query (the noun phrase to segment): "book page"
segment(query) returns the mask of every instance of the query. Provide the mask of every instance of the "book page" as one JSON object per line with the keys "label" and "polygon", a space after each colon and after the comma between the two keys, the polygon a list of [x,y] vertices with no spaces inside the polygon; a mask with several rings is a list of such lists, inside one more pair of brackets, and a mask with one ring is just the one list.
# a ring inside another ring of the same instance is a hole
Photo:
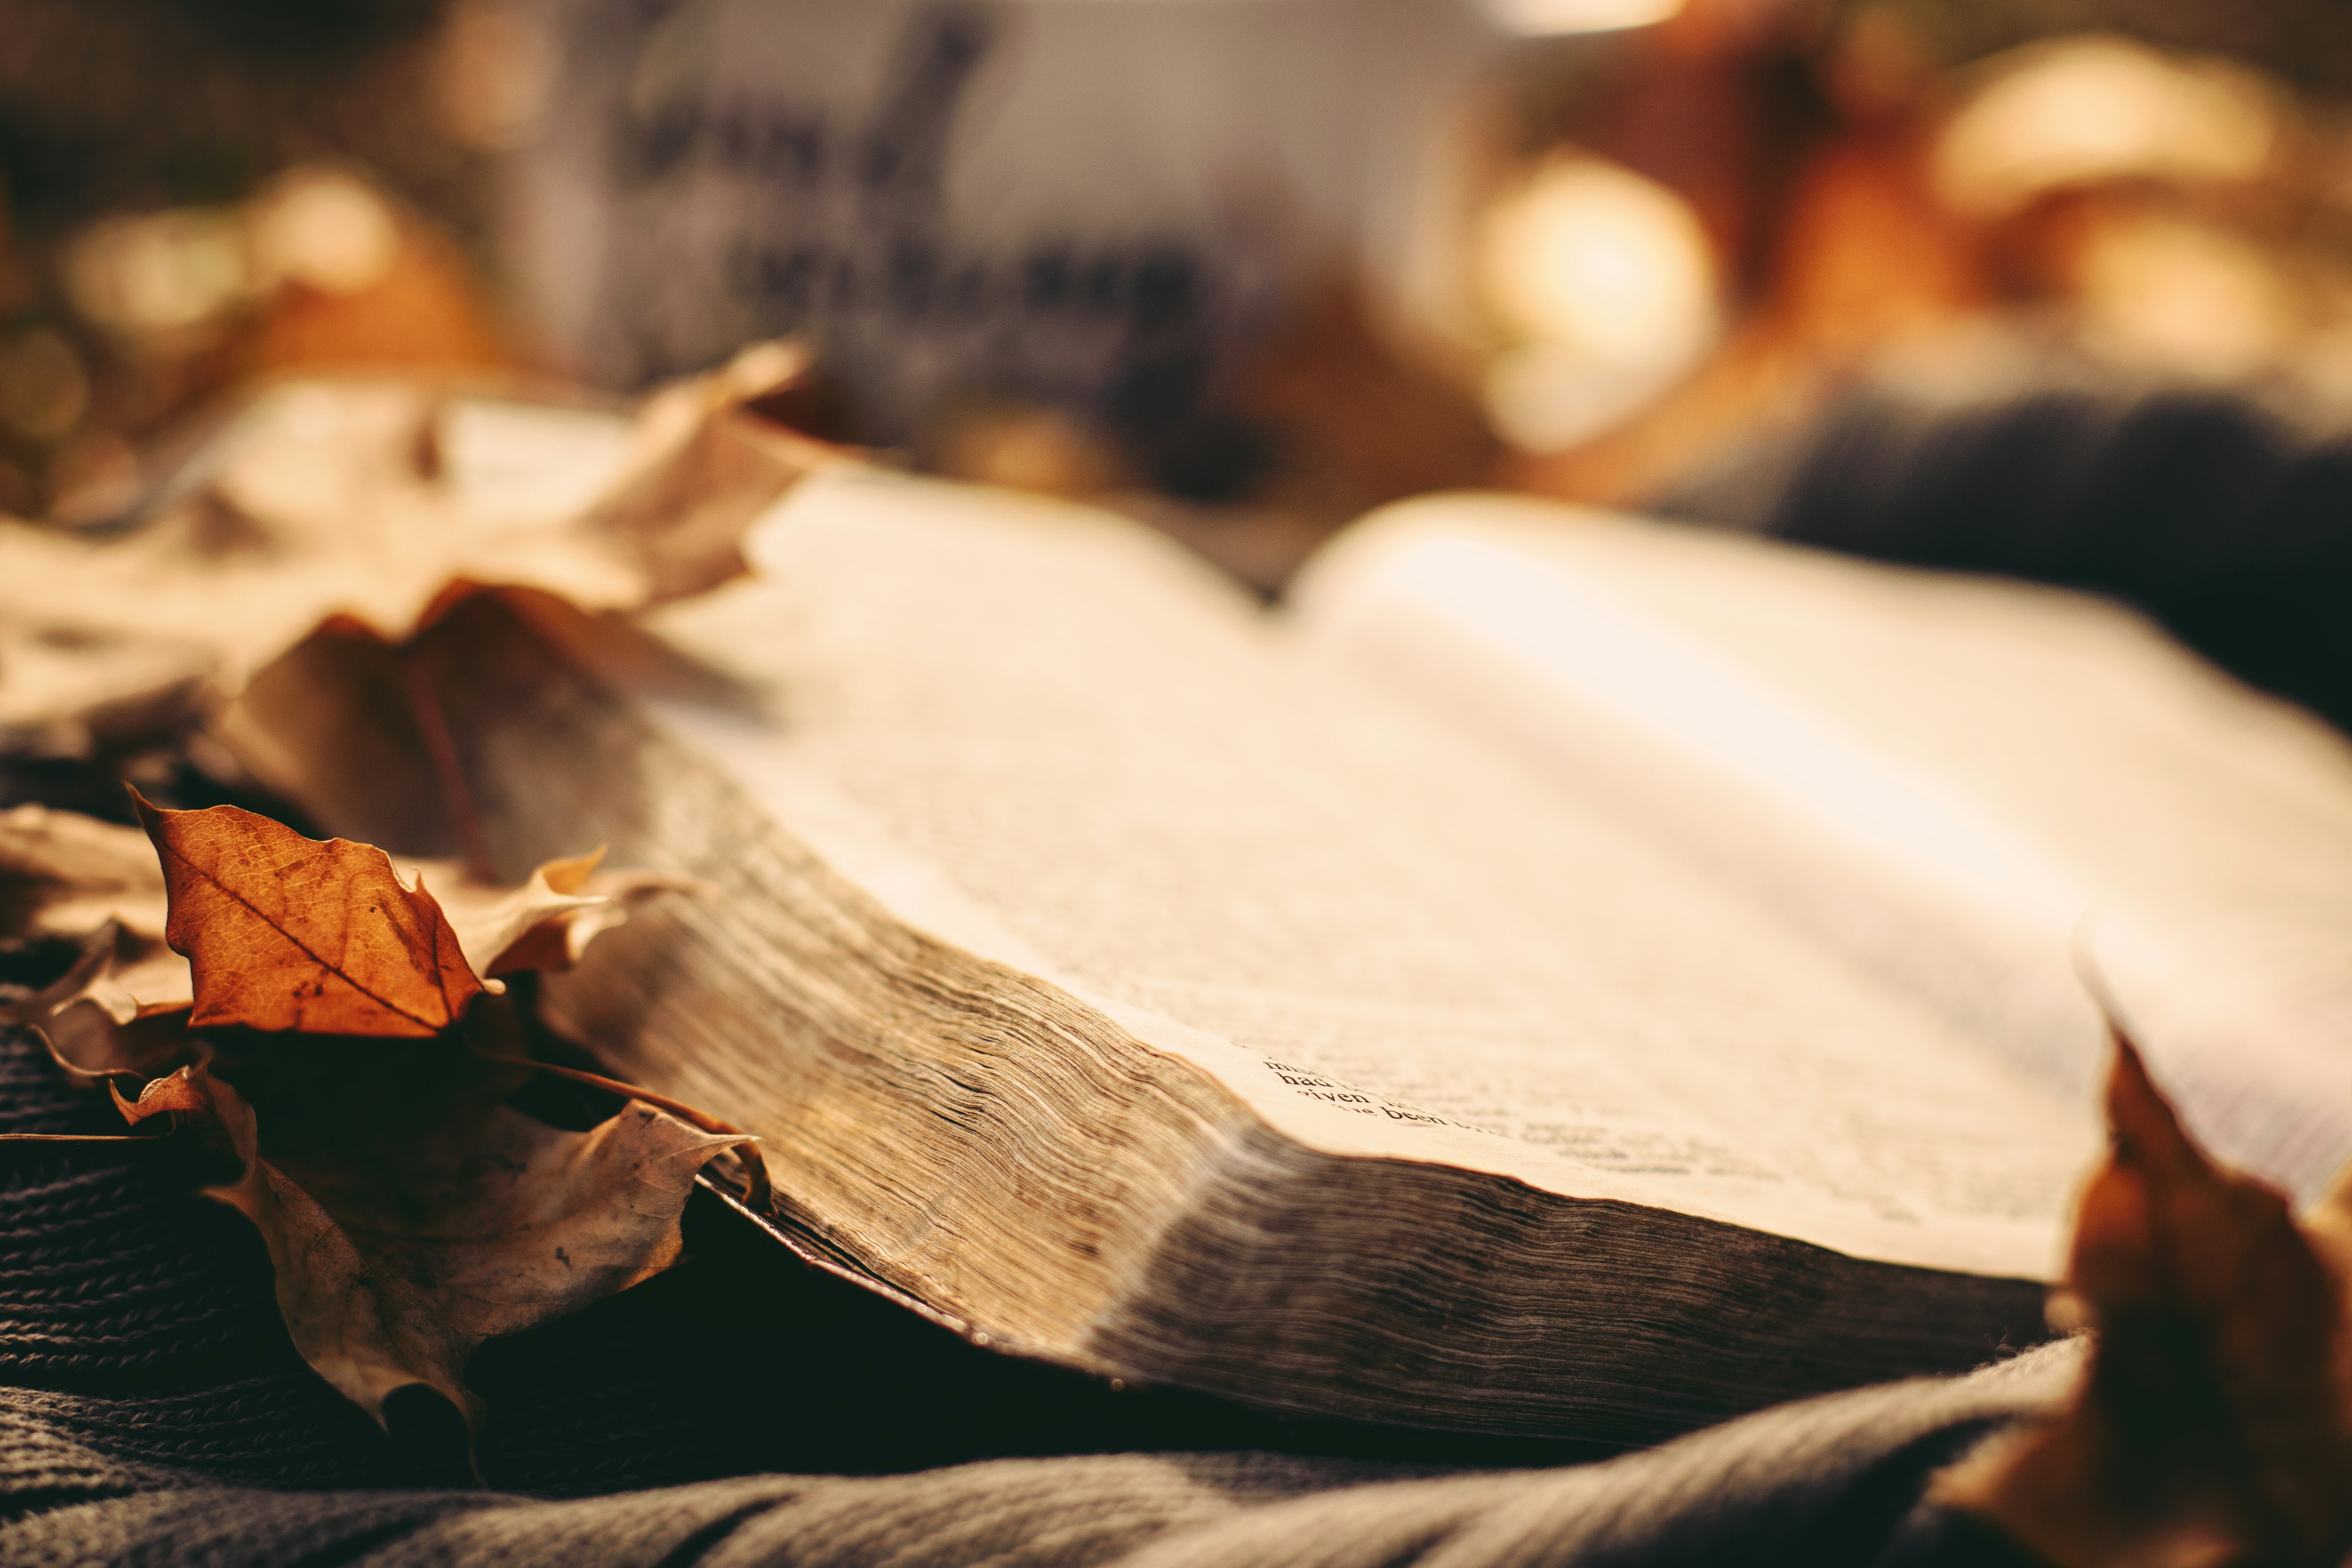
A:
{"label": "book page", "polygon": [[1916,999],[1766,917],[1664,847],[1579,809],[1509,763],[1295,656],[1283,627],[1160,539],[1087,510],[883,475],[839,473],[804,480],[757,531],[750,550],[761,579],[660,613],[658,630],[773,689],[772,720],[667,704],[661,721],[902,918],[972,951],[1034,972],[1102,1006],[1150,1044],[1198,1062],[1290,1136],[1331,1152],[1433,1160],[1497,1172],[1570,1195],[1624,1197],[1757,1226],[1877,1258],[2030,1276],[2052,1269],[2068,1188],[2096,1144],[2088,1105],[2049,1091]]}
{"label": "book page", "polygon": [[2077,942],[2089,953],[2194,1127],[2224,1154],[2313,1196],[2352,1149],[2352,748],[2315,719],[2238,687],[2119,606],[2056,590],[1884,567],[1733,535],[1596,514],[1524,499],[1469,496],[1410,502],[1358,524],[1310,568],[1295,598],[1294,628],[1318,657],[1517,758],[1560,794],[1645,834],[1685,824],[1684,854],[1750,898],[1990,1039],[2023,1070],[2063,1093],[2085,1093],[2105,1054],[2071,968]]}

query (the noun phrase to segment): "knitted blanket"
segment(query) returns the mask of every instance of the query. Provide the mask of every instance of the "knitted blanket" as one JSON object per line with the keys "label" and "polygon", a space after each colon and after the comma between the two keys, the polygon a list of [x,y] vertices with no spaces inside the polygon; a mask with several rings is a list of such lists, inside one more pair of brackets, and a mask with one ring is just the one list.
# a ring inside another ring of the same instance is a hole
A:
{"label": "knitted blanket", "polygon": [[[2055,1398],[2072,1373],[2076,1347],[2060,1343],[1962,1377],[1864,1390],[1762,1413],[1653,1449],[1591,1463],[1517,1470],[1254,1451],[1054,1453],[1058,1447],[1118,1447],[1118,1430],[1042,1425],[1012,1382],[945,1386],[919,1354],[847,1353],[817,1298],[747,1301],[714,1317],[697,1290],[641,1287],[589,1311],[483,1350],[472,1376],[493,1409],[474,1457],[489,1487],[477,1483],[438,1407],[380,1429],[308,1370],[285,1336],[261,1244],[238,1215],[201,1196],[198,1156],[173,1146],[0,1145],[0,1564],[601,1564],[709,1568],[782,1564],[1317,1564],[1351,1568],[1742,1562],[1900,1565],[2024,1561],[1995,1539],[1919,1501],[1927,1476],[2000,1424]],[[110,1109],[62,1083],[33,1041],[0,1035],[0,1131],[101,1131],[120,1126]]]}

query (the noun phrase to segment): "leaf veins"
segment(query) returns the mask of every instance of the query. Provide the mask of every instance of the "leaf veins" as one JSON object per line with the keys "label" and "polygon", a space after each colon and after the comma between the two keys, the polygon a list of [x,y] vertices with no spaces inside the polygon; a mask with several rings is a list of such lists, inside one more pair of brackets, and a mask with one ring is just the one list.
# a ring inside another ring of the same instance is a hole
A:
{"label": "leaf veins", "polygon": [[226,805],[189,812],[158,808],[134,795],[136,809],[161,857],[171,900],[165,940],[191,962],[195,1001],[189,1026],[425,1038],[451,1026],[482,986],[436,899],[423,886],[404,887],[383,849],[341,839],[313,841],[265,816]]}

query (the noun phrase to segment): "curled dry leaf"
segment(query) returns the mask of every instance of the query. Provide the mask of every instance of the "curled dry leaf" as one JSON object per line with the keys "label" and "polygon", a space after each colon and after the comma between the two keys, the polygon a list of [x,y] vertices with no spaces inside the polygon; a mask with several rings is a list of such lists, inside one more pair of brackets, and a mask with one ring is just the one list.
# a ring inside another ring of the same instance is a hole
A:
{"label": "curled dry leaf", "polygon": [[2097,1346],[2072,1406],[2060,1417],[1999,1440],[1937,1479],[1937,1499],[1991,1521],[2060,1568],[2191,1568],[2237,1563],[2335,1563],[2352,1532],[2352,1363],[2347,1363],[2347,1280],[2352,1280],[2352,1210],[2342,1187],[2301,1226],[2277,1189],[2214,1163],[2188,1135],[2119,1026],[2107,1100],[2113,1149],[2083,1193],[2063,1308],[2096,1326]]}
{"label": "curled dry leaf", "polygon": [[153,847],[141,831],[74,813],[26,804],[0,813],[0,912],[9,934],[81,934],[114,920],[131,933],[161,942],[167,911],[166,887]]}
{"label": "curled dry leaf", "polygon": [[184,1007],[192,996],[185,961],[164,946],[167,892],[153,847],[139,830],[28,804],[0,813],[0,938],[22,943],[72,942],[80,952],[59,974],[38,987],[0,986],[0,1020],[38,1027],[60,1068],[87,1084],[112,1072],[140,1072],[166,1063],[176,1049],[177,1022],[131,1027],[143,1002]]}
{"label": "curled dry leaf", "polygon": [[528,971],[570,968],[593,938],[625,920],[629,904],[643,894],[670,887],[669,881],[649,875],[601,873],[602,847],[588,855],[547,861],[519,888],[488,887],[468,878],[459,861],[401,862],[411,877],[428,876],[469,964],[484,978]]}
{"label": "curled dry leaf", "polygon": [[[65,968],[43,984],[0,983],[0,1022],[34,1025],[83,993],[107,973],[114,959],[120,930],[112,921],[78,939],[54,938],[74,951]],[[45,956],[54,961],[56,954],[38,955],[37,942],[16,937],[8,944],[21,952],[34,949],[32,968],[37,974]]]}
{"label": "curled dry leaf", "polygon": [[462,1381],[467,1361],[482,1342],[573,1310],[643,1279],[674,1261],[680,1248],[679,1217],[698,1167],[734,1139],[705,1133],[637,1100],[586,1133],[551,1128],[502,1105],[424,1127],[378,1120],[357,1092],[346,1109],[355,1123],[332,1148],[265,1157],[258,1116],[240,1092],[206,1068],[195,1066],[152,1082],[123,1113],[133,1124],[167,1111],[218,1129],[242,1169],[236,1180],[206,1191],[247,1215],[268,1245],[281,1311],[299,1353],[334,1386],[381,1421],[386,1395],[413,1383],[436,1389],[478,1424],[482,1404]]}
{"label": "curled dry leaf", "polygon": [[133,954],[126,955],[119,948],[111,962],[76,994],[76,1002],[86,1001],[115,1022],[126,1024],[141,1016],[161,1011],[185,1010],[192,1005],[194,993],[188,961],[159,942],[150,944],[142,941]]}
{"label": "curled dry leaf", "polygon": [[91,1087],[124,1077],[145,1081],[191,1058],[196,1044],[187,1033],[188,1004],[152,1007],[119,1019],[92,998],[82,997],[57,1010],[34,1026],[44,1040],[53,1060],[70,1080]]}
{"label": "curled dry leaf", "polygon": [[799,373],[806,358],[773,344],[651,399],[635,422],[564,404],[454,395],[438,376],[335,376],[285,382],[261,391],[126,521],[139,525],[73,537],[0,517],[0,653],[12,673],[0,692],[0,748],[82,753],[102,738],[151,732],[198,714],[338,613],[404,639],[451,580],[538,587],[591,610],[625,610],[706,587],[740,569],[736,538],[754,516],[803,473],[842,455],[740,413],[740,405]]}
{"label": "curled dry leaf", "polygon": [[495,973],[518,942],[543,924],[568,925],[582,913],[607,901],[587,890],[605,851],[601,847],[586,856],[548,861],[536,868],[522,887],[510,890],[494,890],[475,904],[473,885],[461,883],[462,900],[453,900],[452,919],[460,933],[461,948],[485,977]]}
{"label": "curled dry leaf", "polygon": [[[0,571],[10,572],[10,584],[0,595],[0,751],[49,757],[85,757],[100,749],[165,733],[203,715],[212,688],[216,658],[204,641],[161,632],[120,611],[99,622],[45,602],[55,580],[36,575],[58,550],[53,531],[0,520]],[[26,541],[36,555],[32,561],[8,559],[16,541]]]}
{"label": "curled dry leaf", "polygon": [[27,942],[58,938],[79,943],[81,953],[59,977],[37,989],[0,992],[0,1019],[34,1024],[81,996],[92,996],[118,1020],[132,1017],[141,1003],[182,1004],[190,998],[184,962],[167,949],[163,940],[167,913],[166,889],[153,847],[140,830],[28,804],[0,813],[0,937]]}

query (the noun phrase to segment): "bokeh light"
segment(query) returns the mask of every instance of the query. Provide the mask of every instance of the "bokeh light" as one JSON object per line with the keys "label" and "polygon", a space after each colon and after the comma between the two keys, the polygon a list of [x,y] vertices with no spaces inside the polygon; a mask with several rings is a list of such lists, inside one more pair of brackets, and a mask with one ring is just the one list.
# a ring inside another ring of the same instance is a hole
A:
{"label": "bokeh light", "polygon": [[215,321],[244,298],[249,282],[245,233],[240,216],[232,209],[189,208],[103,219],[80,235],[67,249],[63,274],[69,299],[87,320],[131,340],[191,331]]}
{"label": "bokeh light", "polygon": [[335,169],[300,168],[282,178],[256,199],[250,209],[249,234],[252,276],[257,289],[289,281],[326,294],[357,294],[382,282],[393,270],[400,243],[397,223],[382,198],[359,179]]}
{"label": "bokeh light", "polygon": [[1689,370],[1711,345],[1718,329],[1716,281],[1707,239],[1688,205],[1659,184],[1598,159],[1575,155],[1546,164],[1489,210],[1476,242],[1477,279],[1483,299],[1511,342],[1487,373],[1488,410],[1507,437],[1529,449],[1560,444],[1605,426]]}
{"label": "bokeh light", "polygon": [[2273,92],[2255,75],[2214,61],[2178,59],[2123,37],[2092,37],[2058,39],[1987,63],[1984,83],[1954,116],[1937,150],[1936,175],[1939,192],[1958,211],[1987,216],[2011,211],[2041,192],[2067,185],[2133,176],[2171,181],[2238,182],[2258,176],[2273,154],[2279,134],[2279,110]]}
{"label": "bokeh light", "polygon": [[1485,11],[1502,26],[1524,37],[1608,31],[1654,25],[1675,16],[1684,9],[1685,0],[1486,0]]}

